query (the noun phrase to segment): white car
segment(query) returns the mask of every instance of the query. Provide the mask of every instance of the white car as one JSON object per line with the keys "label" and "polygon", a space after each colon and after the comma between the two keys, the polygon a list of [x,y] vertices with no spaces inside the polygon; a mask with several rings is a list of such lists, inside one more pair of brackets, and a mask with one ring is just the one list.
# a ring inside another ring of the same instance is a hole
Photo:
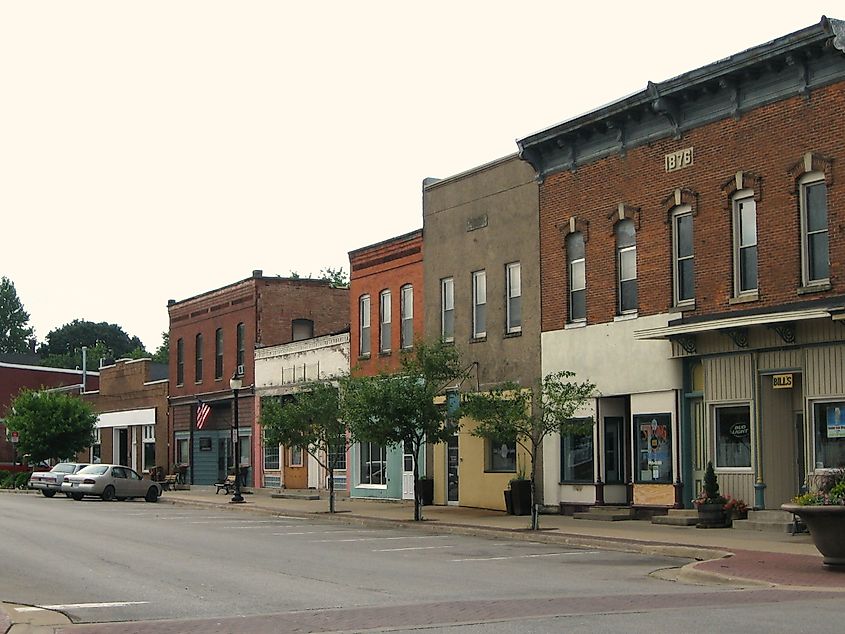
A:
{"label": "white car", "polygon": [[143,497],[147,502],[157,502],[162,490],[161,485],[154,481],[142,478],[137,472],[127,466],[107,464],[91,464],[74,474],[65,476],[61,486],[62,491],[69,494],[74,500],[80,500],[87,496],[96,496],[106,501]]}
{"label": "white car", "polygon": [[61,491],[61,485],[65,476],[77,472],[88,465],[88,463],[61,462],[56,465],[48,472],[35,472],[30,476],[29,483],[29,488],[39,490],[45,497],[52,498],[56,493]]}

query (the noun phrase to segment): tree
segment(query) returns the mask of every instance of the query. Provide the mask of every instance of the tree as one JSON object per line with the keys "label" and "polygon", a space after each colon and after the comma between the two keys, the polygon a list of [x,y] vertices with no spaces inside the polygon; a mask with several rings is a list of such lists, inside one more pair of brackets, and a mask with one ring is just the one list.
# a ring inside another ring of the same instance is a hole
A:
{"label": "tree", "polygon": [[45,460],[71,458],[91,445],[97,417],[88,403],[74,395],[62,392],[24,390],[11,402],[6,415],[6,427],[19,433],[18,451],[22,454],[28,454],[33,462]]}
{"label": "tree", "polygon": [[169,364],[169,332],[165,331],[162,334],[162,343],[156,350],[152,357],[152,361],[156,363]]}
{"label": "tree", "polygon": [[332,287],[339,288],[349,288],[349,277],[347,273],[342,267],[338,269],[334,269],[330,267],[321,269],[319,279],[327,280],[330,281]]}
{"label": "tree", "polygon": [[87,370],[98,370],[100,359],[109,358],[138,358],[150,356],[146,351],[141,340],[136,336],[130,337],[119,325],[102,322],[97,323],[77,319],[59,328],[53,329],[47,334],[45,343],[40,346],[39,351],[42,356],[42,365],[54,367],[72,367],[81,366],[81,347],[87,347]]}
{"label": "tree", "polygon": [[27,326],[30,316],[25,310],[17,294],[14,283],[4,276],[0,280],[0,353],[24,353],[29,352],[28,340],[33,336],[33,329]]}
{"label": "tree", "polygon": [[524,388],[512,381],[488,392],[465,394],[460,410],[461,415],[470,417],[479,423],[472,433],[477,436],[501,442],[516,442],[528,455],[531,462],[531,529],[536,530],[540,527],[535,496],[539,454],[544,438],[552,433],[583,435],[592,431],[593,419],[576,419],[572,417],[595,395],[595,385],[588,381],[578,383],[570,380],[576,375],[568,370],[545,375],[537,389]]}
{"label": "tree", "polygon": [[345,455],[346,447],[346,427],[340,416],[338,390],[335,386],[325,383],[318,383],[306,391],[298,392],[291,402],[281,402],[275,398],[269,397],[262,399],[260,420],[264,433],[264,443],[271,445],[283,445],[287,447],[303,447],[328,472],[329,482],[329,512],[335,513],[334,471],[337,467],[340,455]]}
{"label": "tree", "polygon": [[431,344],[418,341],[411,350],[402,354],[400,371],[392,374],[381,373],[377,376],[344,378],[343,385],[342,414],[355,441],[376,443],[380,445],[399,444],[412,454],[415,498],[415,520],[420,520],[422,502],[419,481],[419,456],[425,442],[435,443],[447,440],[456,431],[445,408],[436,404],[435,399],[447,385],[461,375],[459,356],[454,346],[439,342]]}

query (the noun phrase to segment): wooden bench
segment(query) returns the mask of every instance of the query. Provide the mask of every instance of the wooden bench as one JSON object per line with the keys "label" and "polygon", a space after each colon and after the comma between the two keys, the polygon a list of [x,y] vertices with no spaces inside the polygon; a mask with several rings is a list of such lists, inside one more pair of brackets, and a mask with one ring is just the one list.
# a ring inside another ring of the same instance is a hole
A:
{"label": "wooden bench", "polygon": [[163,491],[175,490],[175,487],[178,481],[178,475],[175,474],[165,475],[163,480],[160,483]]}
{"label": "wooden bench", "polygon": [[215,485],[217,488],[215,494],[217,494],[222,490],[228,495],[234,491],[236,480],[234,475],[229,475],[222,483],[218,483]]}

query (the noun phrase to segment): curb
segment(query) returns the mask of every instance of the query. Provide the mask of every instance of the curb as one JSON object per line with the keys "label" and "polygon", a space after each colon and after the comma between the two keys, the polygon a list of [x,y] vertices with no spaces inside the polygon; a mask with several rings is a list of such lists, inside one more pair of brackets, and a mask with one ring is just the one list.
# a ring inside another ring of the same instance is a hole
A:
{"label": "curb", "polygon": [[[7,634],[52,634],[58,628],[74,625],[72,620],[63,613],[59,611],[40,608],[31,605],[2,602],[0,606],[0,632]],[[19,612],[18,608],[36,609]]]}
{"label": "curb", "polygon": [[494,528],[481,526],[427,521],[395,520],[348,513],[329,514],[305,511],[274,509],[257,506],[245,508],[241,505],[230,507],[215,502],[200,500],[161,499],[162,502],[178,505],[245,511],[264,515],[322,519],[352,526],[366,526],[398,529],[413,529],[434,534],[452,534],[499,539],[506,539],[589,548],[598,548],[611,551],[694,559],[698,561],[724,558],[732,555],[730,551],[701,546],[691,546],[605,537],[594,537],[556,532],[536,531],[525,529]]}

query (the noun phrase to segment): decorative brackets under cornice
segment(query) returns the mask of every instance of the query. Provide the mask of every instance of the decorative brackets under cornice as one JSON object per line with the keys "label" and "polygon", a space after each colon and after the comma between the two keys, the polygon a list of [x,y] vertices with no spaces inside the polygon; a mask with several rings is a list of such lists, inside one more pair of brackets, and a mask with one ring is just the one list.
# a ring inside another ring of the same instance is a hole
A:
{"label": "decorative brackets under cornice", "polygon": [[793,323],[789,322],[783,322],[769,325],[770,330],[774,330],[785,343],[792,344],[796,342],[795,328]]}
{"label": "decorative brackets under cornice", "polygon": [[689,354],[695,354],[697,351],[697,342],[696,335],[679,335],[672,338],[675,342],[679,344],[684,351]]}
{"label": "decorative brackets under cornice", "polygon": [[729,337],[738,348],[748,348],[748,328],[732,328],[721,331]]}

